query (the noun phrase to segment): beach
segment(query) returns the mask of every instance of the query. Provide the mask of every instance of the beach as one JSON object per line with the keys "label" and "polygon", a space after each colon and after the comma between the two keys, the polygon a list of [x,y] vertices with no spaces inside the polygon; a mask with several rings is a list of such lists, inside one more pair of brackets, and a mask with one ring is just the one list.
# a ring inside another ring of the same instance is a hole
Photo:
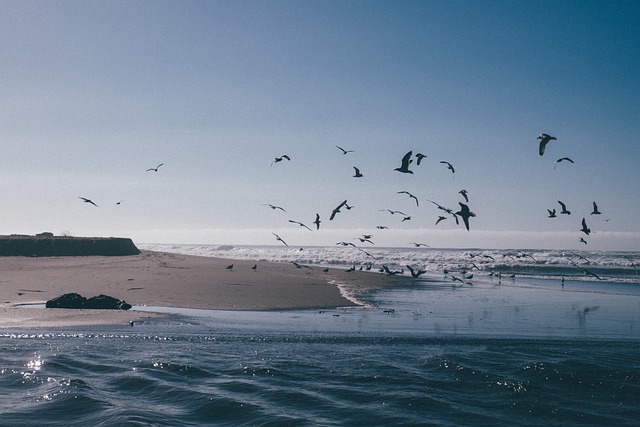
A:
{"label": "beach", "polygon": [[131,305],[219,310],[267,310],[324,309],[359,305],[357,295],[376,289],[394,286],[397,281],[393,277],[361,271],[347,272],[343,269],[330,269],[327,273],[321,267],[297,266],[291,263],[260,262],[185,255],[143,250],[140,255],[127,256],[15,257],[0,257],[2,275],[0,279],[0,327],[33,327],[128,323],[148,318],[163,317],[167,315],[150,312],[103,310],[43,309],[42,305],[48,300],[72,292],[88,297],[104,294],[125,301]]}

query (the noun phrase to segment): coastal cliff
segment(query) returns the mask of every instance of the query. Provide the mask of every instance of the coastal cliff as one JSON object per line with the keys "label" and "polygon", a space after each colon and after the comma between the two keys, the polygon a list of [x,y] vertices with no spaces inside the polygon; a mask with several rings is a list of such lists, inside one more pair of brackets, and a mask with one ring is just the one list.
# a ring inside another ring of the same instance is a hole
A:
{"label": "coastal cliff", "polygon": [[63,256],[117,256],[138,255],[140,252],[131,239],[127,238],[107,237],[80,237],[54,236],[49,233],[43,233],[34,236],[26,235],[18,235],[0,236],[0,256],[17,256],[40,257]]}

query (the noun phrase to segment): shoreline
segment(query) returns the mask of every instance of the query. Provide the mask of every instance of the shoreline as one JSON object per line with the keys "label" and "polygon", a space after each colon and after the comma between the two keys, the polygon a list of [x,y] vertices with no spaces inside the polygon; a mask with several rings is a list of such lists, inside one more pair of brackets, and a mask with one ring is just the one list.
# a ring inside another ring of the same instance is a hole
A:
{"label": "shoreline", "polygon": [[342,307],[369,306],[360,297],[374,290],[396,286],[405,280],[375,273],[332,269],[325,273],[321,268],[299,268],[290,263],[238,260],[148,251],[143,250],[139,255],[114,256],[24,257],[0,257],[0,328],[125,324],[149,319],[166,318],[168,314],[114,310],[80,310],[31,308],[24,305],[42,304],[48,300],[69,292],[75,292],[87,297],[103,294],[115,297],[135,306],[147,306],[240,311],[327,309]]}

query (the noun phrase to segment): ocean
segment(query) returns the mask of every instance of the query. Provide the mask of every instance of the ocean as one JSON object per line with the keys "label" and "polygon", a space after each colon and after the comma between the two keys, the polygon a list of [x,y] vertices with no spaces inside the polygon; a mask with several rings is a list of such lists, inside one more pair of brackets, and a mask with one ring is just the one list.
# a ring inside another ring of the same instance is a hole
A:
{"label": "ocean", "polygon": [[[135,309],[176,313],[174,317],[126,326],[79,327],[50,329],[0,330],[0,425],[184,426],[188,425],[307,426],[380,425],[435,426],[630,426],[638,425],[640,410],[640,252],[607,252],[452,250],[424,248],[377,248],[323,247],[300,248],[199,245],[137,245],[142,249],[231,258],[291,262],[334,268],[364,268],[378,275],[382,264],[408,278],[397,287],[358,297],[363,307],[263,312],[180,310],[167,307],[139,307]],[[418,280],[409,277],[407,265],[427,271]]]}

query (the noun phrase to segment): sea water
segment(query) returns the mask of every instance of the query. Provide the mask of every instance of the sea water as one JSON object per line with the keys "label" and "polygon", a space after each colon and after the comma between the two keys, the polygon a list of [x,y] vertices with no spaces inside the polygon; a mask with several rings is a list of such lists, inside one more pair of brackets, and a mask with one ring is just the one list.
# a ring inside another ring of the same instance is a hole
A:
{"label": "sea water", "polygon": [[0,425],[274,425],[333,426],[344,425],[525,426],[550,425],[636,425],[640,415],[640,281],[636,275],[639,253],[565,253],[553,251],[506,251],[407,249],[377,249],[373,258],[340,248],[286,248],[172,245],[142,248],[239,259],[291,261],[342,268],[372,264],[373,275],[382,264],[398,270],[409,264],[430,271],[418,280],[408,278],[396,288],[367,295],[368,307],[266,312],[208,311],[150,307],[136,309],[173,312],[175,317],[120,326],[0,331]]}

